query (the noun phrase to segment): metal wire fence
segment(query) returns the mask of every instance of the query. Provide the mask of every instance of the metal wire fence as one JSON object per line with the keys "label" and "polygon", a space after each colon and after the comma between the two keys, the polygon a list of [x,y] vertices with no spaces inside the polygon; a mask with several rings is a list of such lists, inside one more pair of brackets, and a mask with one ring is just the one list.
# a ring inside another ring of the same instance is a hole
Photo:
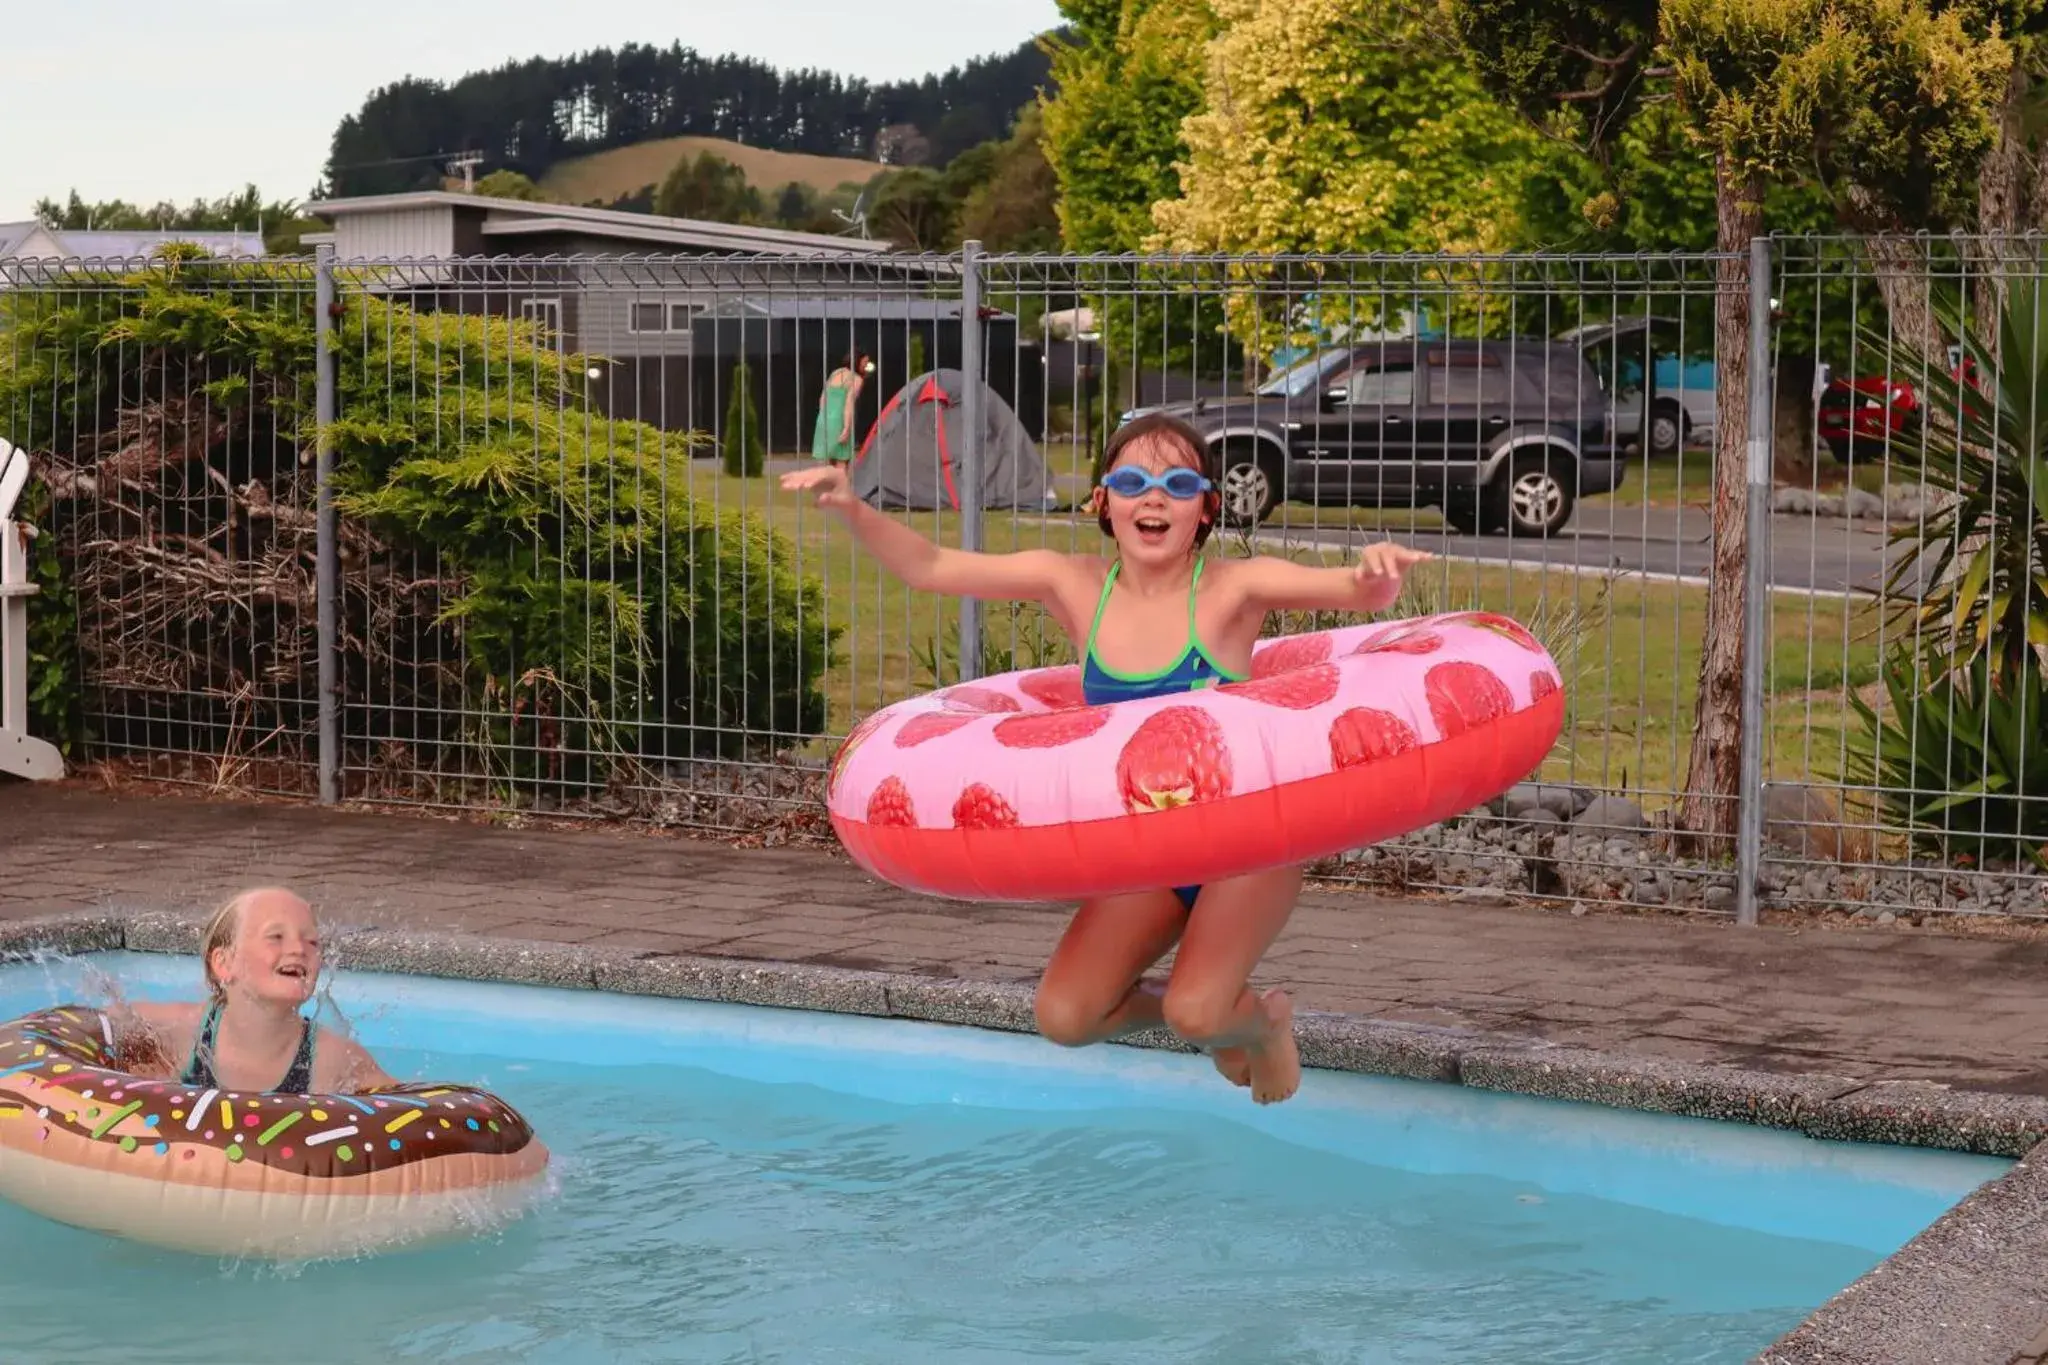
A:
{"label": "metal wire fence", "polygon": [[[775,476],[834,443],[821,396],[832,376],[860,375],[845,421],[864,495],[944,545],[1100,551],[1087,500],[1097,453],[1123,421],[1161,407],[1188,417],[1221,451],[1226,526],[1216,552],[1337,560],[1384,536],[1436,551],[1395,611],[1498,610],[1528,625],[1560,662],[1570,702],[1565,736],[1538,776],[1480,812],[1314,869],[1379,885],[1735,912],[1755,905],[2047,914],[2048,741],[2035,658],[2048,637],[2047,483],[2033,399],[2041,260],[2034,244],[1794,239],[1746,256],[1167,258],[1035,256],[662,257],[0,263],[0,433],[36,461],[48,587],[37,607],[41,665],[72,680],[44,691],[45,725],[67,729],[78,753],[170,779],[338,798],[638,818],[774,837],[822,827],[822,771],[838,739],[874,707],[962,677],[1073,660],[1073,643],[1036,608],[954,603],[907,591]],[[1746,588],[1755,604],[1742,631],[1753,782],[1708,839],[1680,830],[1713,608]],[[1748,461],[1757,515],[1714,497],[1716,459]],[[1752,351],[1769,359],[1754,403],[1733,402],[1727,378]],[[1747,535],[1742,574],[1714,576],[1715,532]],[[1749,329],[1716,330],[1755,297]],[[1328,624],[1289,616],[1275,634]]]}

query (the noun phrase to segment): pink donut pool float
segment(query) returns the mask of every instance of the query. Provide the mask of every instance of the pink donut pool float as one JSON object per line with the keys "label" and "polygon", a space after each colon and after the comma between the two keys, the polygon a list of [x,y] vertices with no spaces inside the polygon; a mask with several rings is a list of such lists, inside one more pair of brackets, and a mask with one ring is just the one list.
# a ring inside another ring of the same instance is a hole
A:
{"label": "pink donut pool float", "polygon": [[1208,882],[1283,864],[1307,862],[1399,835],[1471,810],[1536,771],[1562,731],[1564,698],[1554,660],[1527,630],[1503,615],[1465,612],[1267,640],[1254,651],[1251,679],[1183,694],[1096,706],[1082,704],[1079,666],[1014,672],[914,697],[868,715],[841,746],[827,785],[829,817],[850,855],[875,876],[910,889],[946,896],[999,900],[1060,900]]}

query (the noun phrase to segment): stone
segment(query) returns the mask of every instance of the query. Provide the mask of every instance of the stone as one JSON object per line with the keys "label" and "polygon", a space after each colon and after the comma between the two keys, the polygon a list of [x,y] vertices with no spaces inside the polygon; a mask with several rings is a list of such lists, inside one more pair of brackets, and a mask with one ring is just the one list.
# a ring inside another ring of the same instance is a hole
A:
{"label": "stone", "polygon": [[1624,797],[1603,794],[1597,796],[1575,815],[1573,823],[1582,828],[1611,833],[1615,831],[1630,832],[1650,829],[1648,820],[1640,806]]}
{"label": "stone", "polygon": [[1546,811],[1561,820],[1570,820],[1594,800],[1598,794],[1591,789],[1572,784],[1524,782],[1512,787],[1495,802],[1495,813],[1516,820],[1526,819],[1537,810]]}
{"label": "stone", "polygon": [[1898,917],[1893,911],[1885,910],[1876,916],[1877,924],[1887,926],[1894,924]]}
{"label": "stone", "polygon": [[1840,809],[1832,796],[1818,788],[1799,784],[1768,784],[1764,793],[1765,842],[1791,852],[1803,860],[1837,862],[1850,861]]}
{"label": "stone", "polygon": [[1772,494],[1771,509],[1773,513],[1791,515],[1814,515],[1820,508],[1820,497],[1808,489],[1788,486],[1775,489]]}
{"label": "stone", "polygon": [[1711,910],[1727,910],[1733,907],[1735,900],[1735,892],[1733,888],[1721,883],[1717,883],[1706,886],[1702,898],[1705,907]]}
{"label": "stone", "polygon": [[1882,496],[1860,489],[1850,489],[1842,497],[1843,516],[1854,519],[1884,519],[1886,504]]}

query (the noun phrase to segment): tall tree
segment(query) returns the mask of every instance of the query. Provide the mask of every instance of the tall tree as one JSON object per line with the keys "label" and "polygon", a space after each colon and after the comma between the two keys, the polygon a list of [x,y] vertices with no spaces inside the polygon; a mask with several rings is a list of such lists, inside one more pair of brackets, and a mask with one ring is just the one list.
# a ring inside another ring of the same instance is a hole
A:
{"label": "tall tree", "polygon": [[1180,194],[1176,165],[1188,155],[1181,122],[1202,108],[1203,53],[1217,26],[1207,0],[1061,0],[1071,36],[1049,42],[1056,92],[1044,101],[1044,153],[1059,186],[1059,219],[1068,249],[1086,252],[1132,251],[1155,231],[1151,205]]}
{"label": "tall tree", "polygon": [[1042,113],[1037,106],[1028,106],[1021,114],[1011,135],[995,147],[983,180],[965,191],[957,220],[960,237],[979,240],[991,251],[1022,252],[1058,250],[1060,243],[1060,227],[1056,208],[1057,184],[1044,154]]}
{"label": "tall tree", "polygon": [[1746,252],[1760,229],[1767,185],[1811,176],[1847,212],[1899,222],[1939,221],[1966,198],[1994,133],[1992,114],[2002,94],[2013,51],[1981,14],[1910,0],[1447,0],[1452,21],[1487,87],[1543,131],[1584,149],[1598,165],[1610,166],[1617,139],[1650,100],[1675,99],[1689,134],[1714,161],[1717,247],[1725,253],[1715,307],[1718,403],[1711,594],[1687,785],[1678,816],[1683,830],[1721,842],[1733,836],[1738,806],[1747,490],[1749,288]]}
{"label": "tall tree", "polygon": [[119,200],[87,202],[73,189],[63,203],[50,199],[39,200],[33,211],[37,218],[53,228],[73,230],[97,229],[112,230],[262,231],[266,249],[274,254],[300,254],[303,234],[327,230],[326,222],[305,215],[295,200],[266,200],[257,187],[251,184],[238,193],[213,200],[196,199],[181,207],[168,201],[145,207]]}
{"label": "tall tree", "polygon": [[121,200],[87,202],[73,189],[63,204],[51,199],[40,200],[34,207],[34,216],[48,226],[62,230],[131,230],[164,229],[255,231],[258,227],[297,216],[298,205],[292,200],[268,201],[253,184],[238,193],[213,200],[196,199],[183,206],[166,201],[150,206],[134,205]]}
{"label": "tall tree", "polygon": [[539,179],[559,160],[662,137],[696,135],[733,139],[752,146],[831,155],[865,156],[882,130],[896,124],[930,148],[930,161],[941,165],[967,146],[1001,135],[1013,110],[1034,98],[1047,77],[1050,58],[1033,42],[919,80],[877,85],[815,69],[783,72],[744,57],[707,57],[683,46],[599,48],[568,58],[519,60],[448,83],[410,78],[376,90],[336,127],[326,175],[331,194],[353,195],[435,187],[445,159],[459,151],[480,151],[498,166]]}
{"label": "tall tree", "polygon": [[758,223],[764,217],[760,193],[752,187],[741,167],[709,151],[702,151],[694,158],[682,157],[657,190],[653,207],[656,213],[676,217],[740,224]]}
{"label": "tall tree", "polygon": [[867,213],[872,234],[910,251],[946,251],[957,245],[955,233],[959,203],[940,174],[918,166],[891,174],[878,182]]}

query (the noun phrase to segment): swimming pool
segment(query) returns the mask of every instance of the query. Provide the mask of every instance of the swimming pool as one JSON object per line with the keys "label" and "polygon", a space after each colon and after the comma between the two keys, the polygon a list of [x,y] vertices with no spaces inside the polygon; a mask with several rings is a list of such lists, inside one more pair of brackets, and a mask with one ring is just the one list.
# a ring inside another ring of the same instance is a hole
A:
{"label": "swimming pool", "polygon": [[[356,1262],[279,1267],[182,1257],[63,1228],[0,1204],[0,1355],[98,1365],[242,1360],[288,1352],[294,1361],[766,1362],[1297,1361],[1733,1362],[1745,1360],[2010,1162],[1932,1152],[1814,1143],[1795,1135],[1319,1071],[1289,1105],[1256,1110],[1196,1058],[1108,1047],[1067,1054],[1036,1039],[896,1021],[392,976],[342,975],[335,996],[395,1075],[475,1080],[522,1108],[555,1152],[561,1188],[533,1217],[480,1241]],[[197,982],[195,960],[108,953],[91,959],[143,999],[187,994]],[[0,1019],[82,993],[80,967],[0,967]]]}

